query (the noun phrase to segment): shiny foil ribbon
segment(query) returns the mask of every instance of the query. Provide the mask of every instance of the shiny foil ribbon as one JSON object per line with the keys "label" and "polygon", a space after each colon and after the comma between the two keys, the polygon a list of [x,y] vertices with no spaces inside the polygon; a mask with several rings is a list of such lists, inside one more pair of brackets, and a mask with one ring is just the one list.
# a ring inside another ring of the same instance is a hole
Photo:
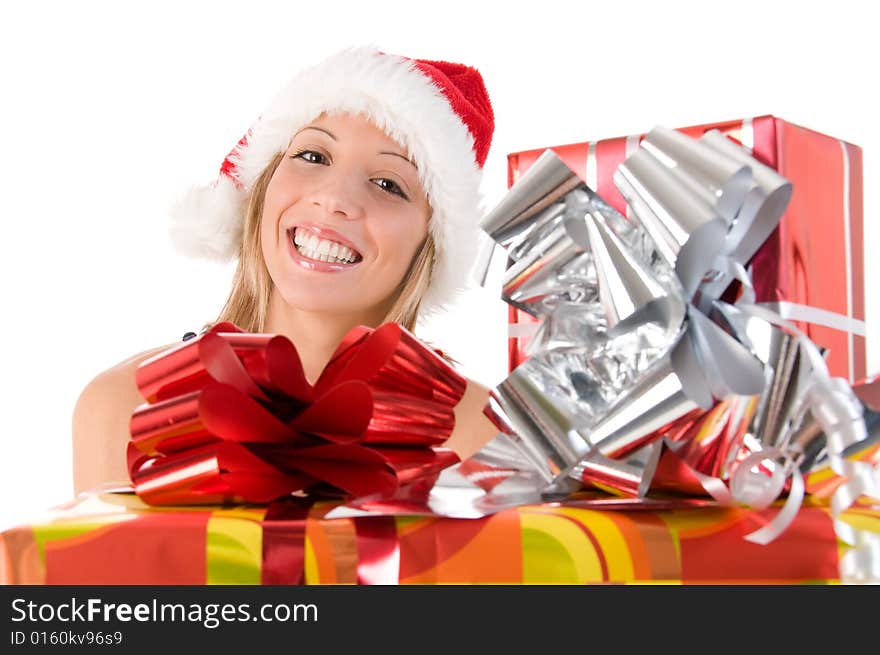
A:
{"label": "shiny foil ribbon", "polygon": [[[515,495],[547,498],[572,493],[571,481],[642,499],[649,489],[708,494],[718,502],[766,507],[785,491],[789,498],[773,522],[748,537],[762,544],[778,536],[797,511],[804,493],[803,473],[823,460],[847,478],[832,503],[835,517],[859,496],[876,491],[877,469],[847,460],[843,453],[866,439],[858,402],[846,381],[831,379],[815,345],[773,308],[756,304],[746,264],[777,226],[791,197],[793,185],[715,129],[696,139],[658,126],[614,173],[614,182],[632,209],[630,221],[611,208],[551,151],[545,152],[480,224],[507,253],[509,264],[502,282],[502,299],[540,320],[529,346],[529,358],[493,390],[486,413],[503,434],[503,448],[518,455],[508,460],[478,452],[476,460],[519,484]],[[831,326],[835,318],[810,307],[797,307],[799,319]],[[506,503],[498,485],[480,495],[471,484],[476,504]],[[467,475],[468,461],[441,476]],[[840,526],[837,533],[851,545],[857,540]]]}
{"label": "shiny foil ribbon", "polygon": [[215,325],[210,331],[144,361],[137,370],[136,383],[147,402],[136,409],[131,419],[128,465],[135,492],[146,502],[157,505],[238,502],[264,503],[299,492],[354,496],[391,495],[404,486],[429,482],[444,468],[459,460],[453,452],[440,446],[454,430],[454,408],[464,394],[466,381],[439,357],[398,324],[388,323],[374,330],[360,326],[347,334],[314,386],[307,382],[295,347],[285,336],[245,333],[229,322]]}

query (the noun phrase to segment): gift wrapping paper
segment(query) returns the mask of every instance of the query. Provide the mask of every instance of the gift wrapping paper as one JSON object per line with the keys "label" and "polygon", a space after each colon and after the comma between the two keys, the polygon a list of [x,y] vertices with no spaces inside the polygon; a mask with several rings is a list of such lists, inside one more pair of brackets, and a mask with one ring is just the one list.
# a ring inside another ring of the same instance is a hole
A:
{"label": "gift wrapping paper", "polygon": [[[859,147],[767,114],[759,117],[679,128],[693,138],[715,128],[750,149],[753,157],[779,172],[793,184],[795,191],[780,224],[752,259],[751,274],[758,302],[787,301],[818,308],[863,321],[865,313],[862,186],[862,153]],[[637,149],[644,134],[551,147],[556,154],[611,206],[628,216],[629,208],[611,178],[620,164]],[[866,376],[866,349],[864,337],[818,325],[796,323],[818,346],[828,349],[827,361],[830,374],[853,382]],[[509,345],[509,367],[511,371],[526,359],[528,336],[517,334],[516,324],[533,323],[534,319],[519,309],[508,307],[512,327]],[[508,154],[508,186],[512,186],[547,148],[543,148]]]}
{"label": "gift wrapping paper", "polygon": [[[147,505],[134,494],[106,492],[83,495],[31,524],[12,528],[0,534],[0,582],[7,584],[452,584],[583,584],[626,583],[807,584],[838,583],[838,562],[848,547],[836,538],[829,507],[822,500],[808,500],[786,532],[767,546],[749,543],[742,537],[757,527],[764,513],[710,504],[686,507],[611,509],[576,501],[517,507],[476,520],[421,516],[379,516],[333,519],[321,518],[340,501],[322,501],[303,504],[296,500],[266,505],[160,507]],[[864,530],[880,533],[880,506],[862,502],[845,511],[844,520]]]}

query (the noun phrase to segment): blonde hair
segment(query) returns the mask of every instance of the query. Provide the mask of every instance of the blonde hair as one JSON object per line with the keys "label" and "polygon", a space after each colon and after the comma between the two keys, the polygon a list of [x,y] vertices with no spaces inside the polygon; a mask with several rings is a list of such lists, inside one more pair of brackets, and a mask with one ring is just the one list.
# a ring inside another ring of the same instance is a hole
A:
{"label": "blonde hair", "polygon": [[[248,197],[244,219],[243,235],[238,254],[238,264],[234,274],[230,293],[216,321],[230,321],[246,332],[263,332],[273,284],[263,256],[260,237],[260,230],[266,190],[271,179],[284,156],[282,151],[275,156],[257,178]],[[414,333],[421,301],[430,284],[434,266],[436,249],[433,237],[430,232],[414,257],[394,296],[395,300],[381,323],[396,322]]]}

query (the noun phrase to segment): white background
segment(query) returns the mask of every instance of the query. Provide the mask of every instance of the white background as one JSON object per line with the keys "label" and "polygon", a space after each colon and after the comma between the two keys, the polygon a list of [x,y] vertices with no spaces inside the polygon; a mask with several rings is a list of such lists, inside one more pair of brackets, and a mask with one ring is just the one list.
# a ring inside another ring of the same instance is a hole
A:
{"label": "white background", "polygon": [[[506,153],[646,131],[655,125],[680,126],[770,113],[864,147],[866,244],[876,244],[880,139],[873,69],[879,60],[875,25],[859,2],[624,2],[359,2],[311,2],[99,3],[32,2],[0,8],[0,183],[3,189],[2,312],[2,450],[0,454],[0,529],[21,521],[72,497],[71,413],[80,390],[97,373],[134,353],[175,340],[216,316],[226,295],[233,267],[185,260],[172,252],[166,235],[168,203],[188,184],[213,180],[221,160],[284,81],[295,71],[349,45],[372,44],[388,52],[468,63],[481,69],[496,111],[496,132],[483,183],[487,207],[493,206],[506,190]],[[461,360],[464,373],[490,386],[502,380],[506,372],[505,308],[495,292],[476,290],[446,318],[421,332]],[[868,255],[868,371],[880,371],[880,303],[875,302],[879,263]]]}

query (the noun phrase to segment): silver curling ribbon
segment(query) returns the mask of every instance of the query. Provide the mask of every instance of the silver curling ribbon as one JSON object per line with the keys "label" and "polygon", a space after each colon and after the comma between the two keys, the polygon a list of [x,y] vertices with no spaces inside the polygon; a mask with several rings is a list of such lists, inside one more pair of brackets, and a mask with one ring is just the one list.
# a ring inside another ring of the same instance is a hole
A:
{"label": "silver curling ribbon", "polygon": [[728,235],[725,246],[725,252],[735,260],[743,264],[748,262],[777,226],[791,198],[793,187],[789,181],[773,169],[760,162],[744,149],[736,144],[716,129],[706,132],[700,139],[700,143],[704,144],[717,152],[750,168],[754,183],[746,196]]}
{"label": "silver curling ribbon", "polygon": [[763,365],[764,382],[758,405],[746,431],[763,447],[783,449],[796,434],[799,449],[816,449],[808,444],[811,439],[822,438],[821,431],[804,427],[803,431],[799,427],[805,420],[803,404],[803,396],[812,371],[812,366],[801,348],[800,339],[760,317],[743,313],[735,306],[720,302],[716,302],[710,315],[719,323],[729,326],[740,342],[748,347]]}
{"label": "silver curling ribbon", "polygon": [[483,232],[480,232],[478,239],[478,251],[476,259],[470,273],[470,279],[474,281],[478,286],[483,287],[487,285],[491,266],[498,248],[497,244]]}
{"label": "silver curling ribbon", "polygon": [[641,141],[641,146],[667,167],[678,174],[679,179],[695,193],[701,195],[708,204],[714,207],[728,225],[732,224],[750,189],[754,184],[749,166],[676,130],[658,126],[651,130]]}
{"label": "silver curling ribbon", "polygon": [[607,340],[604,315],[598,302],[587,304],[579,302],[562,302],[540,323],[526,348],[526,354],[530,357],[542,351],[572,350],[593,344],[599,344]]}
{"label": "silver curling ribbon", "polygon": [[764,385],[764,370],[762,364],[742,345],[696,311],[690,311],[690,317],[678,341],[665,357],[657,362],[620,395],[601,419],[580,430],[580,435],[593,447],[589,454],[596,453],[607,458],[618,459],[663,436],[661,429],[696,408],[709,409],[713,404],[713,396],[720,399],[733,395],[749,396],[760,393]]}
{"label": "silver curling ribbon", "polygon": [[591,303],[599,299],[592,257],[581,244],[572,239],[567,222],[560,220],[535,243],[528,239],[524,241],[521,256],[505,271],[502,282],[502,300],[536,317],[543,318],[563,302]]}
{"label": "silver curling ribbon", "polygon": [[[771,328],[770,333],[767,364],[768,379],[749,430],[764,447],[784,447],[792,434],[792,429],[802,422],[803,416],[799,409],[810,367],[808,360],[804,357],[798,339],[777,328]],[[802,433],[800,443],[804,445],[803,439],[806,435]]]}
{"label": "silver curling ribbon", "polygon": [[485,412],[499,430],[507,434],[542,480],[544,486],[552,485],[588,453],[589,446],[576,431],[582,420],[577,404],[568,397],[566,389],[553,388],[553,380],[539,371],[539,361],[533,357],[518,367],[501,383],[490,392],[490,398]]}
{"label": "silver curling ribbon", "polygon": [[[801,471],[807,473],[828,466],[828,452],[825,434],[821,425],[810,409],[808,409],[801,424],[791,438],[789,447],[799,455]],[[876,447],[880,440],[880,406],[874,407],[871,402],[870,393],[864,390],[873,388],[880,389],[880,377],[873,382],[853,387],[853,391],[863,406],[863,417],[866,429],[866,437],[846,447],[843,452],[843,456],[848,459],[852,458],[858,460],[861,452]],[[861,397],[864,392],[868,397]]]}
{"label": "silver curling ribbon", "polygon": [[650,291],[656,296],[669,295],[662,287],[678,290],[678,282],[673,273],[654,253],[654,245],[645,231],[619,214],[590,189],[551,151],[546,151],[526,175],[517,182],[498,206],[484,218],[483,225],[493,239],[506,249],[510,262],[502,281],[502,300],[538,318],[545,318],[562,303],[581,303],[586,306],[599,301],[594,257],[584,221],[600,221],[619,242],[617,249],[625,254],[640,271],[636,274],[646,279],[655,276],[654,285],[662,288]]}
{"label": "silver curling ribbon", "polygon": [[[738,310],[783,328],[798,339],[801,351],[809,366],[809,386],[802,396],[802,406],[820,425],[825,436],[828,460],[833,471],[844,480],[832,497],[831,512],[838,537],[853,548],[840,559],[841,579],[852,582],[880,582],[880,540],[876,534],[855,527],[840,519],[840,515],[862,495],[877,497],[880,493],[880,469],[867,462],[851,461],[846,458],[847,450],[867,440],[867,429],[863,414],[863,407],[846,379],[830,377],[819,349],[794,325],[768,309],[757,305],[739,305]],[[783,439],[784,449],[768,448],[755,453],[741,462],[731,476],[731,489],[735,499],[758,507],[769,505],[779,494],[779,475],[792,481],[789,495],[782,508],[770,523],[744,538],[755,543],[766,544],[778,537],[796,516],[804,495],[803,475],[798,465],[803,450],[801,444]],[[769,478],[761,473],[767,466],[756,466],[770,462],[773,475]]]}
{"label": "silver curling ribbon", "polygon": [[547,485],[533,468],[511,436],[502,432],[468,459],[442,471],[429,494],[427,505],[434,514],[454,518],[479,518],[508,508],[542,501],[542,489]]}
{"label": "silver curling ribbon", "polygon": [[614,182],[633,210],[635,217],[653,239],[659,253],[675,271],[686,294],[686,300],[690,300],[715,258],[722,250],[727,230],[727,224],[717,211],[645,149],[639,149],[623,162],[614,173]]}
{"label": "silver curling ribbon", "polygon": [[685,308],[680,289],[671,293],[658,283],[649,269],[629,251],[605,222],[602,214],[587,214],[584,218],[567,221],[575,241],[588,244],[593,256],[602,303],[562,303],[547,317],[532,340],[529,359],[515,375],[541,381],[535,385],[546,390],[547,400],[574,416],[564,433],[574,424],[589,425],[601,417],[621,393],[673,347],[683,327]]}
{"label": "silver curling ribbon", "polygon": [[570,479],[607,489],[613,489],[626,495],[640,498],[645,496],[653,479],[664,445],[663,440],[657,440],[635,451],[623,459],[611,459],[594,450],[576,465],[569,474]]}
{"label": "silver curling ribbon", "polygon": [[831,511],[838,537],[852,548],[840,559],[841,580],[851,583],[880,583],[880,535],[865,529],[859,529],[839,517],[862,496],[880,499],[880,468],[868,462],[850,460],[845,457],[846,451],[855,445],[866,441],[868,436],[867,428],[863,416],[864,408],[847,381],[842,378],[820,379],[815,381],[808,393],[811,410],[825,433],[829,462],[833,471],[844,479],[831,498]]}
{"label": "silver curling ribbon", "polygon": [[721,401],[731,395],[749,396],[761,393],[765,383],[765,366],[747,348],[691,305],[688,314],[688,331],[694,342],[698,360],[713,396]]}
{"label": "silver curling ribbon", "polygon": [[582,180],[551,150],[547,150],[538,159],[508,191],[500,203],[481,219],[480,226],[493,240],[508,250],[508,255],[514,260],[518,258],[517,249],[510,246],[516,241],[540,231],[545,224],[553,224],[562,210],[562,206],[557,204],[568,192],[582,184]]}
{"label": "silver curling ribbon", "polygon": [[[418,493],[413,497],[407,497],[402,505],[392,499],[390,507],[378,505],[370,499],[363,499],[336,507],[326,514],[326,518],[347,518],[363,516],[412,515],[438,516],[467,519],[480,518],[512,507],[543,502],[546,497],[541,493],[547,486],[509,434],[501,432],[468,459],[442,470],[424,498]],[[570,485],[565,491],[567,496],[575,488]]]}
{"label": "silver curling ribbon", "polygon": [[789,450],[793,453],[797,465],[802,474],[807,474],[823,463],[826,459],[827,453],[825,436],[821,426],[809,408],[803,415],[801,420],[787,441]]}
{"label": "silver curling ribbon", "polygon": [[[642,229],[628,221],[603,201],[584,184],[580,183],[543,214],[534,217],[535,226],[523,229],[516,243],[507,244],[513,261],[504,274],[502,282],[502,300],[538,318],[545,318],[562,303],[582,303],[586,308],[599,300],[599,289],[593,251],[585,221],[601,222],[618,242],[618,250],[625,253],[622,257],[632,259],[630,268],[640,269],[630,277],[635,285],[634,274],[656,287],[649,292],[658,297],[670,294],[662,287],[677,288],[677,283],[671,271],[658,262],[652,267],[653,249],[649,250],[649,239]],[[548,161],[556,155],[548,153]]]}
{"label": "silver curling ribbon", "polygon": [[[651,322],[667,327],[672,337],[684,318],[684,304],[680,298],[672,296],[657,280],[654,274],[632,253],[606,224],[600,215],[587,214],[582,221],[571,221],[569,231],[575,233],[575,239],[583,239],[588,242],[596,271],[599,296],[605,314],[607,330],[620,333],[642,323]],[[582,236],[576,234],[580,230],[586,231]]]}
{"label": "silver curling ribbon", "polygon": [[661,429],[696,408],[709,409],[714,402],[703,374],[690,337],[685,330],[668,354],[656,362],[631,386],[621,395],[610,409],[596,422],[578,431],[583,441],[600,455],[614,459],[623,457],[662,437]]}

